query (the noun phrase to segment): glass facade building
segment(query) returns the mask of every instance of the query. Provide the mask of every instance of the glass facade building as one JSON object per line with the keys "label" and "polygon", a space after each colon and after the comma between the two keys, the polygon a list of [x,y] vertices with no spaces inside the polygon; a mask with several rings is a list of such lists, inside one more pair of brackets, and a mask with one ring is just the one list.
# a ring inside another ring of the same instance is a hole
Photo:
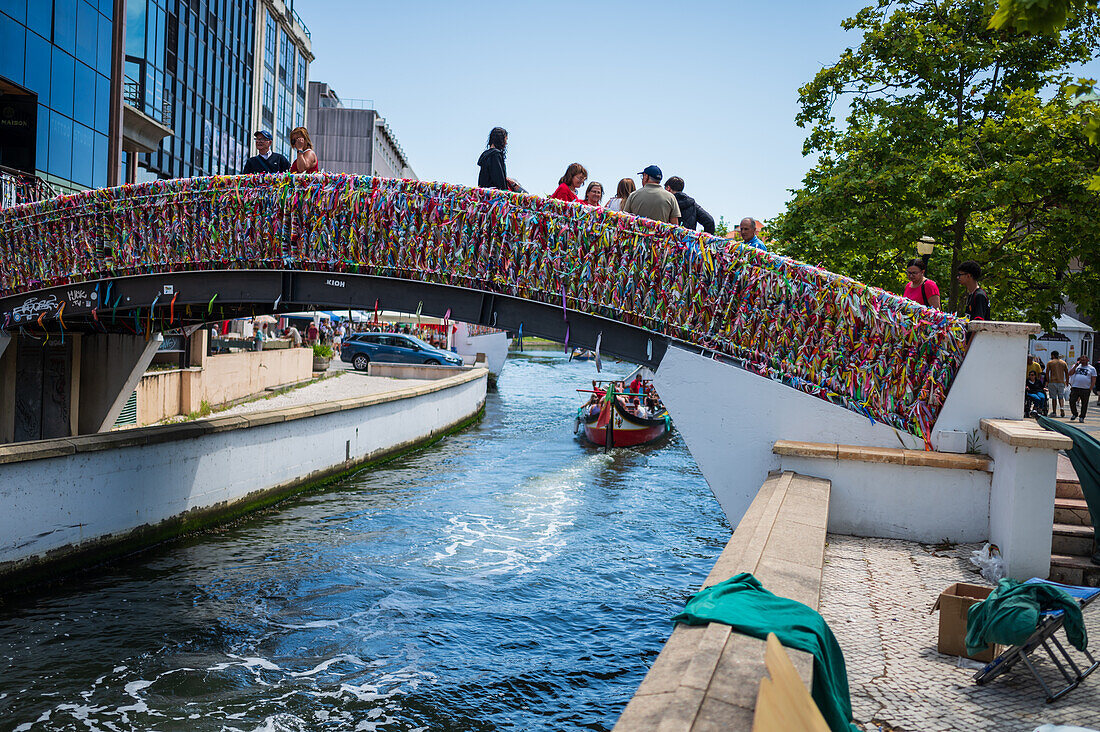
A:
{"label": "glass facade building", "polygon": [[294,11],[292,5],[285,5],[279,0],[259,0],[257,13],[262,14],[257,27],[260,32],[257,45],[263,47],[263,56],[256,65],[256,74],[258,81],[258,103],[253,105],[258,121],[255,129],[266,129],[272,132],[274,137],[272,149],[293,161],[294,157],[289,141],[289,134],[292,129],[306,124],[308,69],[312,57],[309,31]]}
{"label": "glass facade building", "polygon": [[186,177],[239,172],[247,159],[251,137],[251,111],[253,87],[255,0],[127,0],[126,51],[126,79],[127,101],[142,112],[172,129],[173,134],[163,139],[157,152],[140,155],[137,179]]}
{"label": "glass facade building", "polygon": [[11,119],[27,109],[27,124],[3,130],[0,139],[0,164],[40,175],[60,192],[105,186],[108,178],[113,26],[113,0],[0,0],[0,117]]}

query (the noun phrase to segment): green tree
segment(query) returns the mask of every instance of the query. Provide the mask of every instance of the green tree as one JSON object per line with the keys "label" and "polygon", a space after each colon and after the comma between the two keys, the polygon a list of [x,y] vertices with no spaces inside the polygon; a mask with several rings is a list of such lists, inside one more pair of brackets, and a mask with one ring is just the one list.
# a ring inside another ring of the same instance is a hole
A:
{"label": "green tree", "polygon": [[[972,258],[984,264],[995,317],[1030,317],[1049,323],[1063,296],[1097,275],[1088,268],[1100,266],[1100,198],[1087,190],[1087,182],[1098,161],[1097,149],[1088,145],[1084,123],[1088,105],[1073,106],[1065,94],[1056,93],[1067,64],[1088,61],[1096,51],[1098,42],[1095,13],[1079,12],[1054,36],[1033,36],[989,28],[989,12],[984,0],[881,0],[841,24],[864,34],[860,48],[845,50],[835,65],[823,69],[800,92],[801,109],[796,122],[810,130],[803,152],[820,156],[783,214],[769,224],[784,252],[890,289],[900,288],[904,262],[922,235],[932,235],[940,243],[929,273],[944,285],[946,308],[957,309],[960,299],[954,273],[960,261]],[[844,126],[838,125],[832,110],[842,100],[850,104]],[[950,252],[951,268],[940,265],[944,246]],[[1091,303],[1086,292],[1077,302],[1085,308]]]}

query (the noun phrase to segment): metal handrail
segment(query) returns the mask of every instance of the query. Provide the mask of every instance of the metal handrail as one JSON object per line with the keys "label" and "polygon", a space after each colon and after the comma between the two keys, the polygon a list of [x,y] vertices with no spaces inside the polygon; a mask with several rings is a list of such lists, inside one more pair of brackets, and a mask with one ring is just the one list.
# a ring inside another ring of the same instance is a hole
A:
{"label": "metal handrail", "polygon": [[58,194],[49,183],[35,175],[19,170],[0,165],[0,209],[18,205],[46,200],[57,196]]}

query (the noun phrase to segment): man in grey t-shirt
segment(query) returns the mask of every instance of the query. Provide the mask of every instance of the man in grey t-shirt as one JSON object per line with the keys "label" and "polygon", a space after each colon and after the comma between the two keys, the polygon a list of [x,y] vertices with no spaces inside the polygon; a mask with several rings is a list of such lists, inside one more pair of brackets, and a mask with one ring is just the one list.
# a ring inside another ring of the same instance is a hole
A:
{"label": "man in grey t-shirt", "polygon": [[675,225],[679,223],[680,212],[675,196],[660,186],[660,182],[663,176],[661,169],[655,165],[649,165],[640,174],[643,187],[630,194],[623,205],[622,211],[628,213]]}

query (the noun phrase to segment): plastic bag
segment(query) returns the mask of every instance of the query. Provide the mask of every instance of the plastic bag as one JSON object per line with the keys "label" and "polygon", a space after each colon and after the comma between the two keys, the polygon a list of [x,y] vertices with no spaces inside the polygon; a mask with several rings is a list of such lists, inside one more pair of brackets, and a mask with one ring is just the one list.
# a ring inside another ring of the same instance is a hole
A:
{"label": "plastic bag", "polygon": [[981,576],[991,583],[995,584],[1006,575],[1003,558],[998,547],[987,542],[982,549],[972,552],[970,562],[980,569]]}

